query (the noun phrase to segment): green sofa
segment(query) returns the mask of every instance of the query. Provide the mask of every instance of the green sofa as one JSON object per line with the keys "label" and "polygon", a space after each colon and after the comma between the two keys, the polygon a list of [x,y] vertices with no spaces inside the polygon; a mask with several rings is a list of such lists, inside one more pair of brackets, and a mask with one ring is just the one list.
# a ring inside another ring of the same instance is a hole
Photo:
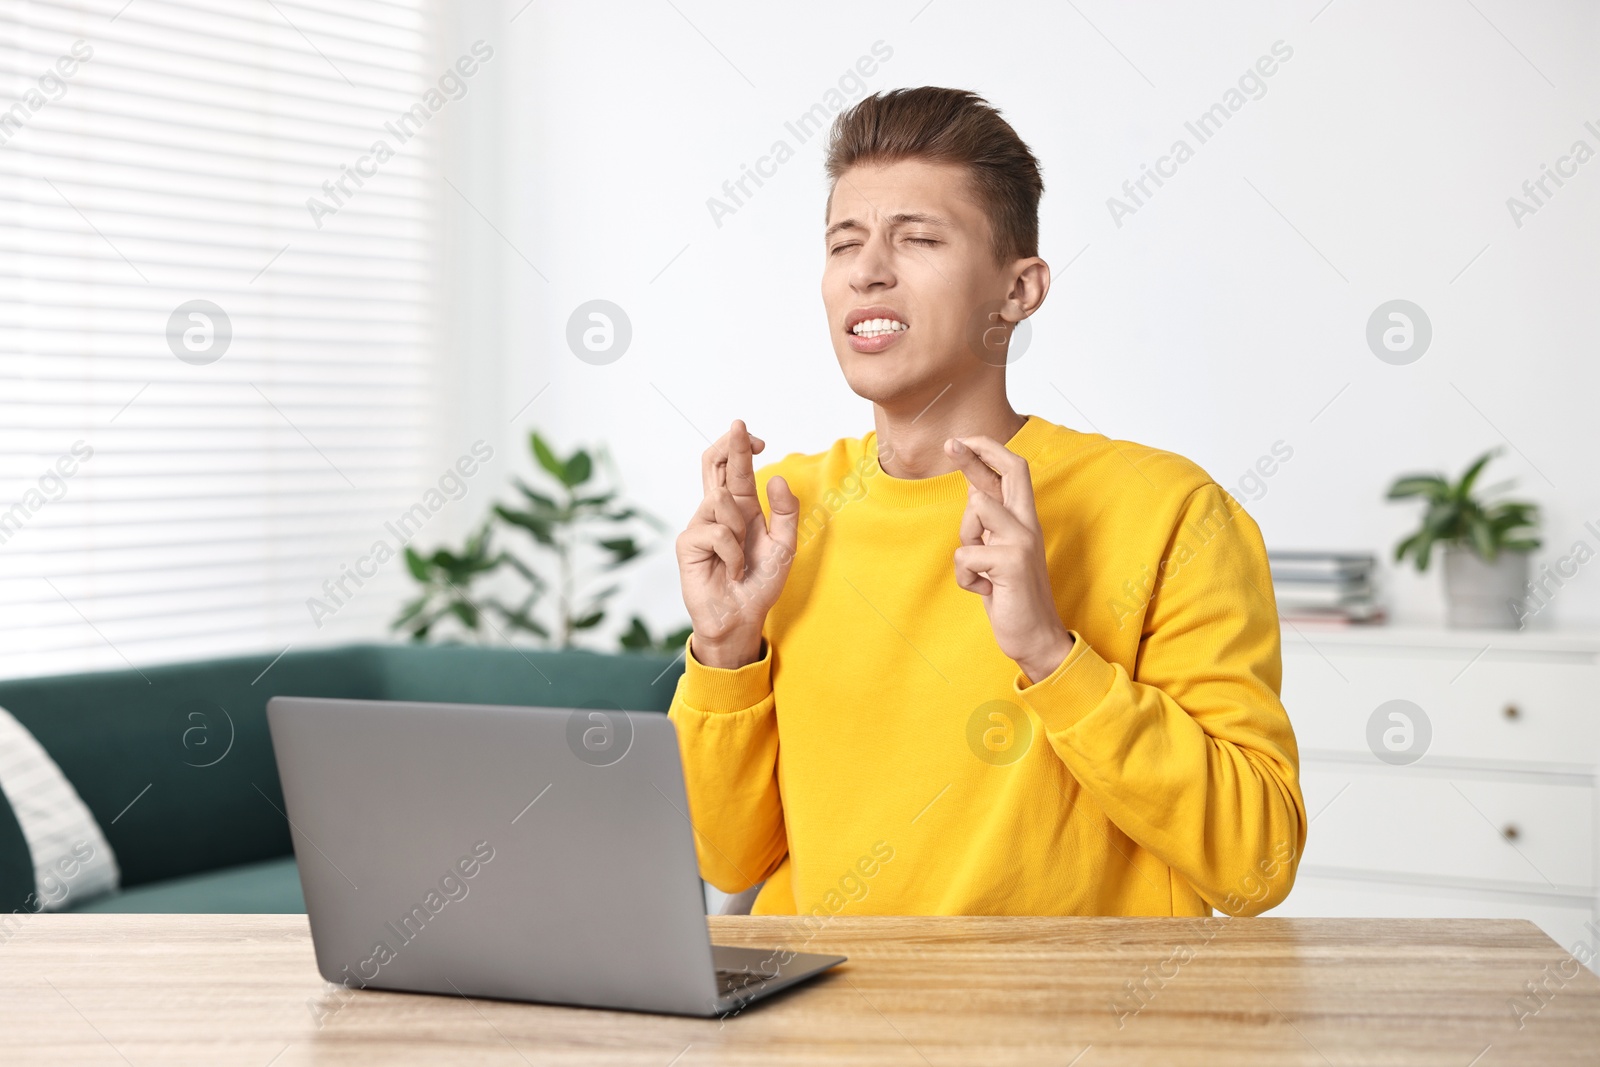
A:
{"label": "green sofa", "polygon": [[[70,780],[99,823],[120,863],[122,891],[68,908],[89,912],[304,912],[304,907],[264,710],[269,697],[283,695],[547,706],[594,706],[665,712],[683,668],[681,657],[473,647],[375,644],[222,659],[121,671],[0,681],[0,704],[30,730]],[[0,794],[0,903],[4,912],[25,911],[34,886],[31,856],[14,815]]]}

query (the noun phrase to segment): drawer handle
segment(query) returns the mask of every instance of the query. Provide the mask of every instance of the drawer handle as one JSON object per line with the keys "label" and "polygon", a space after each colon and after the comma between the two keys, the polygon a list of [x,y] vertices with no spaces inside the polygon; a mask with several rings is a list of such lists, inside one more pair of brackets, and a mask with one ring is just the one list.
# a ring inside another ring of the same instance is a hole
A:
{"label": "drawer handle", "polygon": [[1515,704],[1507,704],[1503,710],[1504,717],[1508,720],[1517,720],[1522,716],[1519,707]]}
{"label": "drawer handle", "polygon": [[1509,841],[1516,841],[1520,836],[1520,828],[1514,823],[1507,823],[1501,830],[1502,836]]}

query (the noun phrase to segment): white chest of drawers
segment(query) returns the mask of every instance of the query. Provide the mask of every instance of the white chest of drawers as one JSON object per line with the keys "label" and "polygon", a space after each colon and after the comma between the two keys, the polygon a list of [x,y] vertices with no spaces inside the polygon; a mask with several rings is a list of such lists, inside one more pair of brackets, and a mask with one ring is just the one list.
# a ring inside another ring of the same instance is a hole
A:
{"label": "white chest of drawers", "polygon": [[1518,917],[1533,920],[1569,952],[1579,942],[1595,947],[1600,923],[1600,880],[1597,876],[1597,776],[1600,772],[1600,632],[1503,633],[1391,626],[1335,630],[1285,622],[1283,626],[1283,697],[1300,745],[1303,794],[1311,823],[1295,889],[1273,915]]}

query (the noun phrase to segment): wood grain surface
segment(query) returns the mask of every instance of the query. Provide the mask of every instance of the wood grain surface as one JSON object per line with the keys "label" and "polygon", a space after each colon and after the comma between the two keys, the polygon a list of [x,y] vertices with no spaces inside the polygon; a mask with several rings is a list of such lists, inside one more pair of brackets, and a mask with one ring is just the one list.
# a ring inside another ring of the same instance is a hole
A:
{"label": "wood grain surface", "polygon": [[345,1064],[760,1065],[848,1064],[862,1067],[1037,1064],[1083,1067],[1118,1064],[1336,1065],[1600,1064],[1600,980],[1530,923],[1510,920],[836,917],[811,932],[790,917],[712,917],[716,942],[848,954],[850,961],[814,981],[726,1018],[705,1020],[445,997],[341,990],[316,974],[305,916],[135,915],[19,915],[0,947],[0,1064],[249,1065]]}

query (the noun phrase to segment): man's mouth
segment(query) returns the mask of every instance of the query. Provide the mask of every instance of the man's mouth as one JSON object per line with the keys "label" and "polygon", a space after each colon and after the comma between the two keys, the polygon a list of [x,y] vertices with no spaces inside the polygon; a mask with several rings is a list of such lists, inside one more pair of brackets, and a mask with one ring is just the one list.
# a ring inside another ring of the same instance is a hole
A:
{"label": "man's mouth", "polygon": [[871,338],[904,331],[909,328],[904,322],[890,318],[873,318],[855,324],[849,332],[858,337]]}

